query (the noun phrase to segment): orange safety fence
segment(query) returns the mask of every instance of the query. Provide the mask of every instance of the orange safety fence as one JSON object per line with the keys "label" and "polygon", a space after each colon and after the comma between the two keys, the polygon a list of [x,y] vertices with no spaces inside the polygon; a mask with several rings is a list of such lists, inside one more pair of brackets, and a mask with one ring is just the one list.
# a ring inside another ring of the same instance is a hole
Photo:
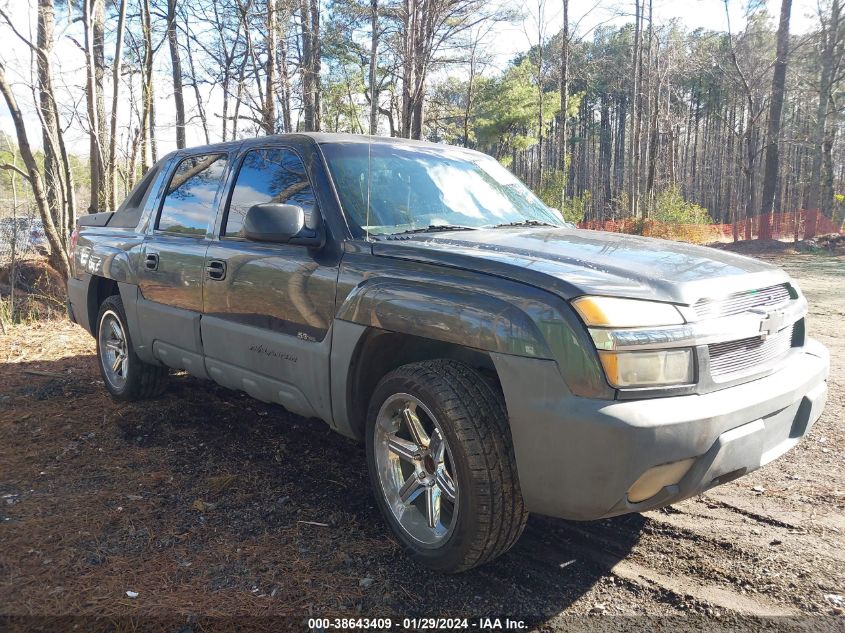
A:
{"label": "orange safety fence", "polygon": [[[578,223],[579,228],[614,232],[635,233],[653,237],[660,237],[702,243],[712,241],[753,239],[759,237],[760,217],[752,217],[747,223],[745,218],[740,218],[736,224],[667,224],[650,219],[644,220],[629,219],[600,221],[592,220]],[[778,213],[773,214],[770,229],[770,239],[795,239],[797,225],[798,239],[807,239],[819,235],[843,232],[843,227],[837,225],[829,218],[816,211],[801,211]]]}

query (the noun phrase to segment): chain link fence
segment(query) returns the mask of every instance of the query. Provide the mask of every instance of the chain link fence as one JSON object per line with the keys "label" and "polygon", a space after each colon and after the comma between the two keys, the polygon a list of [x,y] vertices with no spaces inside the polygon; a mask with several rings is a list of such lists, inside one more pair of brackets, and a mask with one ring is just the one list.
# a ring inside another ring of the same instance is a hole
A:
{"label": "chain link fence", "polygon": [[0,266],[6,266],[14,260],[19,260],[49,249],[41,218],[26,216],[0,218]]}

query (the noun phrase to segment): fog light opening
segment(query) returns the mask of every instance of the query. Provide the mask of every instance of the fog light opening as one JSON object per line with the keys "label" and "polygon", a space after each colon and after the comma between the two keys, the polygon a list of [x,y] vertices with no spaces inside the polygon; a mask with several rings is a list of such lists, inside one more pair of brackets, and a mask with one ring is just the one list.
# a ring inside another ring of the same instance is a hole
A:
{"label": "fog light opening", "polygon": [[645,472],[629,489],[627,495],[629,502],[634,503],[640,503],[658,494],[664,487],[677,484],[686,474],[695,462],[695,458],[690,458],[654,467]]}

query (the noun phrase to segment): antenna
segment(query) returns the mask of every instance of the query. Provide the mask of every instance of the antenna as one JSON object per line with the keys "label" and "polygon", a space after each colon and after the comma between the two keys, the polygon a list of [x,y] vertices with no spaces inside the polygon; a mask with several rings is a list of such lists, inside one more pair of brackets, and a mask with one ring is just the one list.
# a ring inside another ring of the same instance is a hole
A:
{"label": "antenna", "polygon": [[368,135],[368,152],[367,191],[365,229],[365,239],[369,242],[370,206],[371,208],[371,181],[372,177],[371,158],[372,136]]}

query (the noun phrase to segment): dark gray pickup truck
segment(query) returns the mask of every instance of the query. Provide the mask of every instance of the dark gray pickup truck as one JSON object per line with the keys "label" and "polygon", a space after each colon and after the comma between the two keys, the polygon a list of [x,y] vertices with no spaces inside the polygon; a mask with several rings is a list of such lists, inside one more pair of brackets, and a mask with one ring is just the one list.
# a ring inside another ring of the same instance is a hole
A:
{"label": "dark gray pickup truck", "polygon": [[434,144],[329,134],[293,134],[183,150],[163,158],[146,174],[117,212],[82,217],[75,233],[68,303],[71,317],[95,336],[104,383],[115,399],[128,400],[155,396],[163,389],[169,368],[181,369],[299,414],[322,419],[339,433],[364,441],[374,493],[389,526],[408,553],[433,568],[446,571],[467,570],[507,551],[519,537],[529,512],[587,521],[671,504],[760,467],[793,447],[819,417],[825,402],[829,360],[826,349],[806,336],[806,300],[788,274],[763,262],[707,248],[572,228],[492,158],[472,151]]}

